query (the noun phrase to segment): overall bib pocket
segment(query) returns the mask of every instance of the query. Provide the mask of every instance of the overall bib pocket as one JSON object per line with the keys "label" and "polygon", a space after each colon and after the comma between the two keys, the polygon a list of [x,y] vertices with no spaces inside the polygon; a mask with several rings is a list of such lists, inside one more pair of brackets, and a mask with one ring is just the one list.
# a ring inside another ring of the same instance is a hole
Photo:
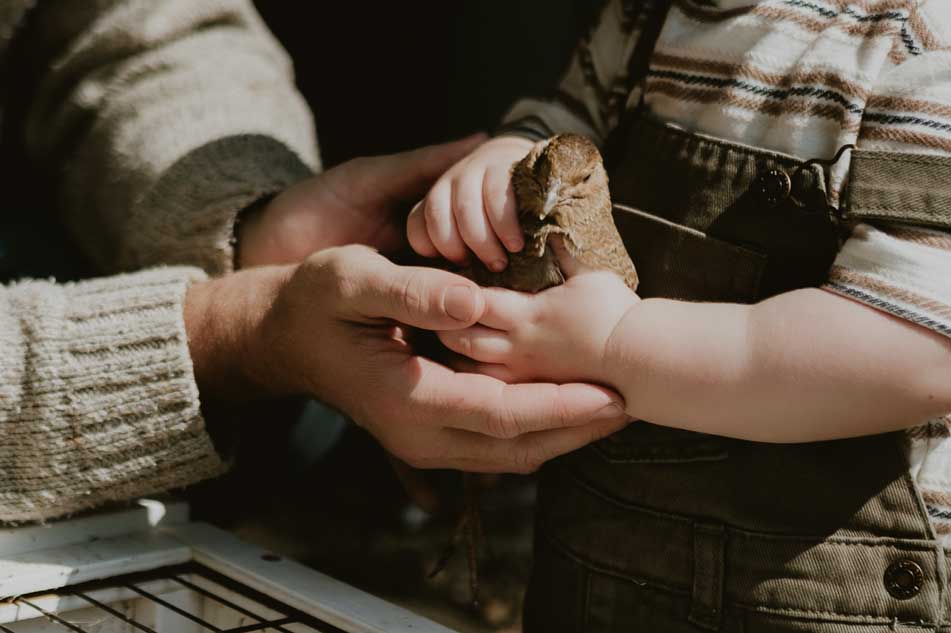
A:
{"label": "overall bib pocket", "polygon": [[638,271],[641,281],[638,293],[642,298],[659,297],[697,301],[713,301],[743,303],[752,303],[759,298],[760,284],[767,260],[765,255],[622,204],[614,204],[614,218],[625,245]]}
{"label": "overall bib pocket", "polygon": [[710,435],[655,425],[641,421],[636,421],[620,431],[591,445],[593,450],[603,459],[610,463],[621,464],[646,463],[683,463],[687,462],[720,460],[728,458],[728,439]]}

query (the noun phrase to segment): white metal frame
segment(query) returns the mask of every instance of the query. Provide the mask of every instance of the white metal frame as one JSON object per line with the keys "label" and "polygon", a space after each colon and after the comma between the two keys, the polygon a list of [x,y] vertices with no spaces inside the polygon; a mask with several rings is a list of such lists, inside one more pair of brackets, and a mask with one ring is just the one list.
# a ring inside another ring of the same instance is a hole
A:
{"label": "white metal frame", "polygon": [[38,592],[53,592],[66,586],[191,562],[201,565],[298,610],[350,633],[453,633],[447,628],[297,563],[240,541],[234,535],[207,524],[189,522],[186,505],[179,503],[166,503],[148,500],[137,507],[36,526],[29,526],[0,530],[0,600]]}

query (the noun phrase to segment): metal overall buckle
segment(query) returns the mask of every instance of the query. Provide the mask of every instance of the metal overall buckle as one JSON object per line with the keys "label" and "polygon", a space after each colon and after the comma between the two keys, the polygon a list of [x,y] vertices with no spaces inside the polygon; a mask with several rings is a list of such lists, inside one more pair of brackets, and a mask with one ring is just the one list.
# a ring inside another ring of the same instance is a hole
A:
{"label": "metal overall buckle", "polygon": [[[788,189],[783,197],[788,197],[789,200],[797,206],[803,209],[809,209],[808,205],[797,198],[792,192],[792,184],[802,171],[814,165],[819,165],[825,167],[830,167],[836,164],[846,152],[855,149],[855,144],[847,144],[840,147],[831,159],[811,159],[804,162],[798,166],[791,176],[785,176],[789,180]],[[845,212],[841,207],[837,207],[830,204],[826,204],[826,211],[832,224],[839,228],[845,219]]]}

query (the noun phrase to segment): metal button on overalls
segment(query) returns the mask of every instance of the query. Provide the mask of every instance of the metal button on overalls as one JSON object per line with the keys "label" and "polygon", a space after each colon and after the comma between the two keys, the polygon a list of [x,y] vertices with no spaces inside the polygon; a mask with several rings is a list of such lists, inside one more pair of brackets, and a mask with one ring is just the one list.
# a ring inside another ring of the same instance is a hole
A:
{"label": "metal button on overalls", "polygon": [[792,182],[790,176],[783,169],[772,169],[764,173],[758,178],[756,186],[757,192],[764,201],[771,205],[775,205],[789,197],[792,187]]}
{"label": "metal button on overalls", "polygon": [[899,600],[906,600],[914,597],[920,593],[924,580],[924,573],[920,566],[912,560],[899,560],[888,567],[884,576],[885,587],[890,595]]}

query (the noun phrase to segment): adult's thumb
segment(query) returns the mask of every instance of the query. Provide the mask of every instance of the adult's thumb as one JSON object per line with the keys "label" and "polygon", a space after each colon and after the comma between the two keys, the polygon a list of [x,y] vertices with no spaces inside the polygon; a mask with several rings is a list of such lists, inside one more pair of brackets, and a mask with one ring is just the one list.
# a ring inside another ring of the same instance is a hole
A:
{"label": "adult's thumb", "polygon": [[431,330],[449,330],[469,327],[480,319],[485,308],[485,300],[479,286],[465,278],[446,271],[431,268],[398,266],[381,258],[378,269],[371,282],[365,285],[356,307],[365,317],[390,319],[412,327]]}
{"label": "adult's thumb", "polygon": [[434,182],[453,165],[468,155],[488,138],[485,134],[479,133],[456,141],[423,147],[401,153],[376,158],[380,169],[379,180],[387,189],[388,198],[398,200],[414,200],[424,196]]}

